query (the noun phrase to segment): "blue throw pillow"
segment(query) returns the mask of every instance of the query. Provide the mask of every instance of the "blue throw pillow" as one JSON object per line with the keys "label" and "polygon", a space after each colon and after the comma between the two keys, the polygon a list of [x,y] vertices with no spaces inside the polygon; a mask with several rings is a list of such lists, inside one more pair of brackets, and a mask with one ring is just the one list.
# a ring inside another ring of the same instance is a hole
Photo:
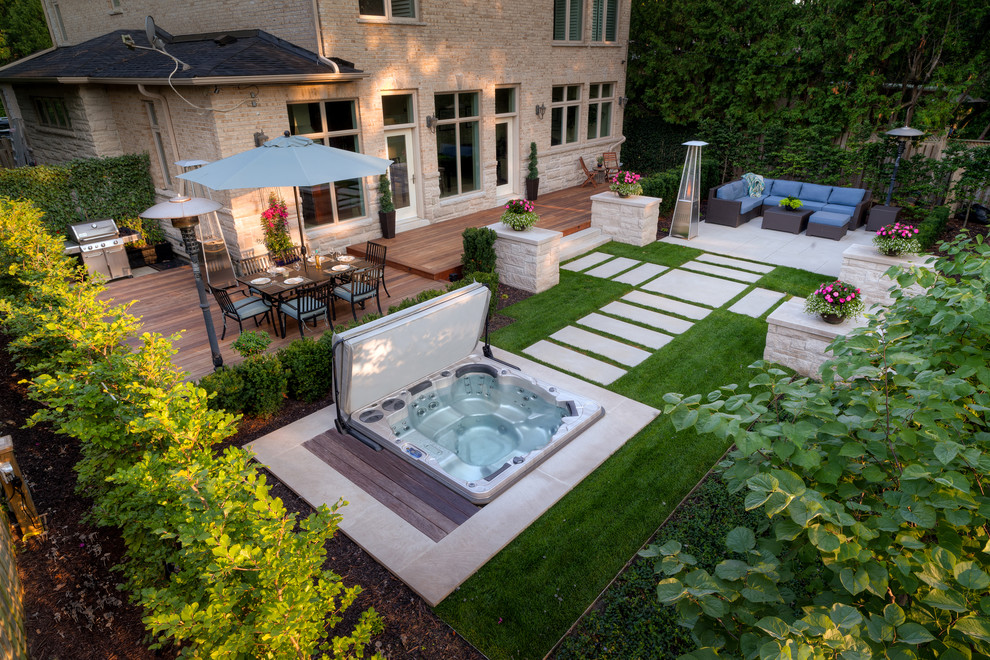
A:
{"label": "blue throw pillow", "polygon": [[806,183],[802,185],[799,196],[802,201],[812,201],[825,203],[829,200],[829,196],[833,189],[831,186],[825,186],[816,184]]}
{"label": "blue throw pillow", "polygon": [[776,180],[773,184],[772,195],[782,197],[797,197],[800,192],[802,184],[801,182],[782,180]]}
{"label": "blue throw pillow", "polygon": [[853,188],[844,188],[834,187],[828,199],[829,204],[833,204],[851,206],[855,206],[862,202],[866,192],[865,189]]}

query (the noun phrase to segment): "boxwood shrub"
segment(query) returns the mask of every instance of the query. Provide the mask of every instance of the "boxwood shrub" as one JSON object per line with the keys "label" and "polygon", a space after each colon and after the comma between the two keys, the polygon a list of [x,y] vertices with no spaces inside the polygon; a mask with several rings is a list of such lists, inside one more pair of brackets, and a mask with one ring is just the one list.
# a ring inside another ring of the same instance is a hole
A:
{"label": "boxwood shrub", "polygon": [[[294,341],[277,352],[278,358],[286,371],[288,394],[291,398],[307,402],[315,402],[324,397],[331,390],[332,359],[330,342],[317,341],[307,338]],[[323,337],[329,337],[326,332]]]}

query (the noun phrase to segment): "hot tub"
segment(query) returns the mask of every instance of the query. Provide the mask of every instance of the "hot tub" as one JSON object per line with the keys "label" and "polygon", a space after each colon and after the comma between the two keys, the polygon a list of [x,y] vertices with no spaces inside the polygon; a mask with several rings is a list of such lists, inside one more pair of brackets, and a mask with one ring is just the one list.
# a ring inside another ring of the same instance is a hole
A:
{"label": "hot tub", "polygon": [[[365,442],[394,452],[476,504],[488,502],[604,415],[601,404],[527,375],[511,366],[475,352],[489,298],[488,288],[476,283],[467,287],[334,337],[334,374],[340,385],[337,394],[339,427]],[[395,380],[405,384],[396,389]]]}

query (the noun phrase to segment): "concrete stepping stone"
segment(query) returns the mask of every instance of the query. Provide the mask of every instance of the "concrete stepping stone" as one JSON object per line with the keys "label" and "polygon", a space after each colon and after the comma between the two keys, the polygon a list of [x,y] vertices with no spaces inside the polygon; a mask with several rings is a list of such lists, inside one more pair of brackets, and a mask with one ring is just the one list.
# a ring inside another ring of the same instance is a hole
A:
{"label": "concrete stepping stone", "polygon": [[588,275],[603,278],[609,278],[636,265],[642,263],[635,260],[623,257],[619,257],[584,273]]}
{"label": "concrete stepping stone", "polygon": [[776,266],[766,264],[749,262],[720,255],[705,253],[697,258],[697,260],[714,264],[745,270],[762,273],[768,273],[775,269]]}
{"label": "concrete stepping stone", "polygon": [[761,316],[786,294],[765,289],[757,288],[748,293],[729,308],[729,311],[750,316],[756,318]]}
{"label": "concrete stepping stone", "polygon": [[549,337],[557,341],[610,359],[621,364],[631,367],[638,365],[649,357],[651,353],[618,341],[571,326],[568,326],[554,333]]}
{"label": "concrete stepping stone", "polygon": [[620,368],[584,355],[545,340],[541,340],[522,351],[527,354],[558,369],[570,372],[591,381],[606,385],[610,384],[625,374],[625,370]]}
{"label": "concrete stepping stone", "polygon": [[613,257],[613,255],[598,252],[594,252],[562,266],[562,269],[576,272],[584,270]]}
{"label": "concrete stepping stone", "polygon": [[663,330],[672,334],[681,334],[692,326],[691,322],[648,310],[621,302],[611,302],[599,311]]}
{"label": "concrete stepping stone", "polygon": [[694,273],[678,269],[673,269],[650,281],[643,285],[643,289],[714,307],[720,307],[743,292],[749,286],[744,283],[731,281],[698,273]]}
{"label": "concrete stepping stone", "polygon": [[593,313],[577,321],[580,325],[626,339],[634,343],[656,350],[661,348],[673,340],[672,336],[658,332],[620,320]]}
{"label": "concrete stepping stone", "polygon": [[729,268],[695,260],[684,264],[680,267],[687,269],[698,271],[718,276],[752,283],[762,278],[762,274],[755,273]]}
{"label": "concrete stepping stone", "polygon": [[675,314],[696,320],[701,320],[711,313],[711,309],[690,304],[641,291],[634,291],[623,296],[622,300]]}
{"label": "concrete stepping stone", "polygon": [[657,264],[649,263],[645,263],[640,266],[622,274],[614,278],[615,281],[632,285],[638,285],[668,269],[668,267]]}

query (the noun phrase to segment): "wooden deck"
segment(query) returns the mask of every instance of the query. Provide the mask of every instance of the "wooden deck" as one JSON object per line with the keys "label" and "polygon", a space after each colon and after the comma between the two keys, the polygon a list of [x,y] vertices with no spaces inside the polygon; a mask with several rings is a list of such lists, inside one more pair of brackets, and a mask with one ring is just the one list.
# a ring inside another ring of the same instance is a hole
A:
{"label": "wooden deck", "polygon": [[[110,282],[102,297],[123,304],[133,301],[130,313],[143,318],[144,331],[159,333],[166,336],[182,331],[184,335],[173,345],[179,350],[171,361],[188,374],[189,379],[196,380],[213,371],[212,361],[206,332],[190,265],[138,277]],[[427,289],[440,288],[441,283],[388,267],[386,271],[386,282],[392,297],[381,294],[382,311],[387,311],[387,307]],[[225,339],[219,342],[225,364],[241,362],[240,356],[230,345],[239,335],[236,321],[228,320],[228,329]],[[287,319],[287,339],[279,338],[273,328],[263,321],[261,328],[273,337],[272,348],[276,349],[299,338],[298,327],[292,319]],[[217,337],[219,341],[223,326],[223,317],[213,297],[208,296]],[[352,318],[349,305],[338,300],[335,307],[338,322],[346,322]],[[305,330],[305,337],[316,338],[328,329],[321,321],[315,331],[309,325]],[[369,311],[377,311],[373,301],[369,301],[364,312],[358,308],[358,318]],[[247,321],[244,325],[245,330],[255,329],[253,322]]]}
{"label": "wooden deck", "polygon": [[349,435],[343,435],[333,429],[302,443],[312,453],[432,540],[438,542],[481,509],[388,450],[375,451]]}
{"label": "wooden deck", "polygon": [[[462,233],[467,227],[481,227],[498,222],[505,208],[499,207],[440,222],[397,234],[395,238],[374,240],[387,246],[387,263],[392,267],[427,278],[446,281],[452,273],[460,273],[463,248]],[[537,227],[559,231],[566,235],[591,227],[591,195],[604,191],[602,186],[594,187],[575,187],[540,195],[536,203],[536,212],[541,216]],[[365,243],[348,246],[348,252],[357,256],[364,256]]]}

